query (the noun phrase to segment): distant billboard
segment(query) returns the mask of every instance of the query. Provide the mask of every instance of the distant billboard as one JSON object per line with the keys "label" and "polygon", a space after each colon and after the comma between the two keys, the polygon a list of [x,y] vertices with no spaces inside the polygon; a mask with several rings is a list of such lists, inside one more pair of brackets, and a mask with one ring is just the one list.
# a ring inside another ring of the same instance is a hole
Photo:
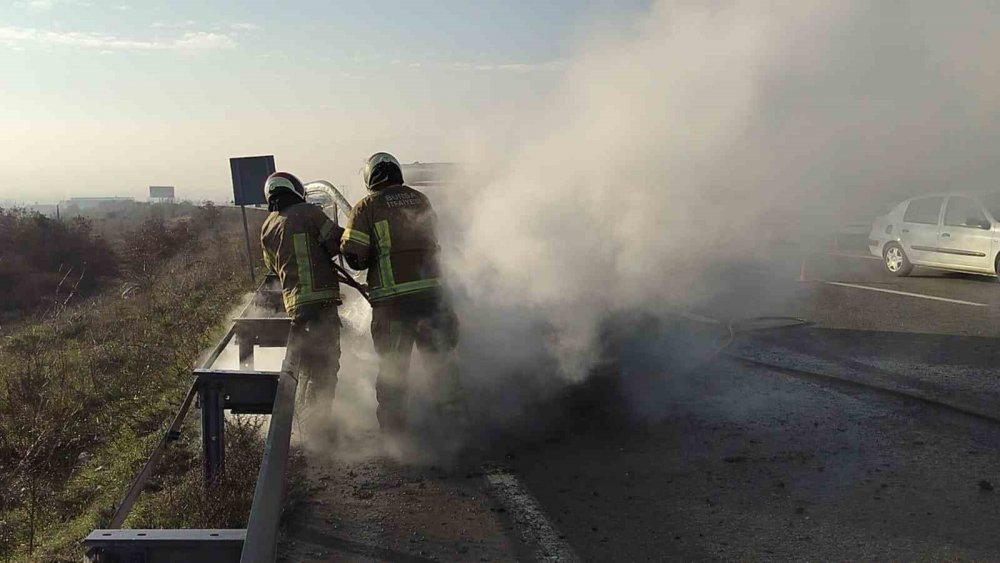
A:
{"label": "distant billboard", "polygon": [[234,204],[239,205],[246,205],[267,204],[263,189],[267,177],[275,171],[274,155],[232,158],[230,162],[234,195]]}
{"label": "distant billboard", "polygon": [[175,199],[175,186],[149,186],[149,199]]}

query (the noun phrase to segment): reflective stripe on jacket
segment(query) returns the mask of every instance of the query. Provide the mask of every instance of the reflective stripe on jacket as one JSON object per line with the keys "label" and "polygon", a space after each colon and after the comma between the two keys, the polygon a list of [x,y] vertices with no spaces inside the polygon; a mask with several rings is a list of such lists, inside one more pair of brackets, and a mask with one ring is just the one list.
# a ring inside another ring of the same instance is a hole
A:
{"label": "reflective stripe on jacket", "polygon": [[341,240],[341,252],[358,258],[357,262],[368,269],[369,298],[374,303],[411,297],[421,297],[438,292],[441,286],[437,239],[435,231],[436,218],[427,196],[403,184],[384,188],[365,197],[352,210]]}
{"label": "reflective stripe on jacket", "polygon": [[316,205],[303,202],[288,207],[280,211],[271,212],[263,224],[261,236],[265,265],[277,274],[281,282],[284,305],[288,315],[294,317],[297,307],[305,304],[335,302],[339,299],[339,286],[336,273],[332,266],[332,258],[339,253],[339,241],[343,231]]}

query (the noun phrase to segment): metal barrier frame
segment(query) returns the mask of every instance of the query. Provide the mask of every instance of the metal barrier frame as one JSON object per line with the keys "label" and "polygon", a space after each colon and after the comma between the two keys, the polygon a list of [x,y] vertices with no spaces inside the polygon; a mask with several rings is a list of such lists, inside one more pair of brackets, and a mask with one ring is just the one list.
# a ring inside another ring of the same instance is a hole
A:
{"label": "metal barrier frame", "polygon": [[264,454],[255,488],[255,493],[248,522],[246,539],[240,558],[240,563],[262,563],[275,561],[277,542],[285,488],[284,481],[287,466],[298,379],[292,370],[283,369],[279,377]]}
{"label": "metal barrier frame", "polygon": [[[127,561],[134,563],[154,563],[168,561],[265,563],[275,561],[298,380],[298,361],[287,353],[280,372],[254,371],[253,346],[286,346],[289,319],[252,317],[246,315],[251,303],[274,309],[282,308],[276,275],[268,274],[258,286],[253,297],[199,368],[194,370],[194,379],[174,419],[134,480],[113,514],[108,529],[95,529],[83,541],[88,557],[96,563]],[[231,530],[124,530],[120,529],[168,445],[179,438],[181,426],[196,395],[202,414],[202,435],[206,486],[212,486],[225,471],[225,411],[271,415],[264,453],[256,484],[247,528]],[[333,223],[339,226],[339,210],[350,212],[351,206],[335,186],[324,180],[306,184],[311,193],[325,196],[324,208],[333,208]],[[238,347],[240,370],[215,370],[211,367],[234,338]]]}
{"label": "metal barrier frame", "polygon": [[[290,319],[247,317],[246,313],[252,303],[273,302],[274,276],[268,276],[258,287],[254,296],[199,368],[193,370],[194,379],[170,425],[136,477],[116,509],[106,529],[94,529],[82,542],[91,560],[98,563],[124,561],[147,563],[182,560],[217,563],[234,562],[269,562],[275,559],[297,387],[297,361],[287,356],[280,372],[252,371],[254,344],[283,347],[287,342],[277,336],[283,329],[286,338]],[[179,439],[181,426],[196,396],[202,412],[202,435],[206,486],[212,486],[224,472],[224,411],[271,415],[270,423],[247,529],[219,530],[124,530],[120,529],[170,443]],[[216,370],[211,368],[235,337],[240,353],[241,370]]]}

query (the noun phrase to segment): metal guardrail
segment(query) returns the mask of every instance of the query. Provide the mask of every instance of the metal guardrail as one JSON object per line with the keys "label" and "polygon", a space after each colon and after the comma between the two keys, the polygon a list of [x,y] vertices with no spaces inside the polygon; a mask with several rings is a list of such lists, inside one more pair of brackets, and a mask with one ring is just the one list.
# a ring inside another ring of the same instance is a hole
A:
{"label": "metal guardrail", "polygon": [[[287,357],[280,372],[253,371],[253,346],[283,346],[287,343],[288,319],[279,317],[246,317],[250,304],[274,304],[272,288],[276,280],[270,275],[258,287],[252,300],[198,368],[193,371],[194,379],[169,427],[132,483],[112,517],[108,529],[95,529],[83,541],[88,557],[96,563],[120,562],[155,563],[162,561],[182,561],[214,563],[269,562],[275,559],[297,386],[297,359]],[[213,486],[224,470],[224,411],[270,414],[271,418],[247,529],[223,530],[124,530],[120,528],[152,475],[167,446],[179,438],[181,426],[196,395],[199,399],[202,415],[203,453],[206,486]],[[234,338],[239,346],[241,370],[217,370],[212,367]]]}
{"label": "metal guardrail", "polygon": [[[178,440],[181,426],[192,403],[199,390],[198,381],[194,380],[189,388],[179,410],[165,433],[130,486],[128,491],[116,509],[108,525],[108,529],[116,529],[121,527],[146,484],[169,443]],[[217,344],[202,363],[200,368],[210,368],[217,360],[236,334],[234,324]],[[258,289],[264,286],[265,280]]]}
{"label": "metal guardrail", "polygon": [[192,383],[179,410],[168,429],[144,465],[141,471],[133,481],[128,491],[114,513],[108,526],[109,529],[117,529],[121,527],[135,502],[151,476],[153,471],[163,454],[168,443],[179,438],[180,428],[197,392],[197,385]]}
{"label": "metal guardrail", "polygon": [[[193,370],[194,379],[170,425],[134,480],[111,518],[108,529],[95,529],[83,541],[88,556],[96,563],[181,561],[215,563],[263,563],[275,560],[298,380],[297,375],[298,358],[286,356],[280,372],[255,371],[253,356],[255,346],[286,347],[290,318],[246,316],[251,304],[277,312],[284,312],[276,277],[270,274],[257,288],[253,297],[199,368]],[[264,454],[257,480],[247,530],[124,530],[120,529],[152,475],[167,446],[179,438],[182,424],[196,396],[202,413],[201,419],[205,483],[210,487],[217,483],[225,467],[225,411],[271,415]],[[339,225],[338,210],[350,211],[351,206],[336,187],[325,181],[309,182],[310,193],[325,199],[326,208],[333,207],[333,222]],[[212,367],[234,339],[238,347],[240,370],[219,370]]]}
{"label": "metal guardrail", "polygon": [[278,381],[264,455],[255,489],[254,498],[248,522],[246,538],[239,563],[261,563],[275,561],[279,526],[284,492],[284,479],[287,466],[296,392],[298,381],[293,369],[283,369]]}

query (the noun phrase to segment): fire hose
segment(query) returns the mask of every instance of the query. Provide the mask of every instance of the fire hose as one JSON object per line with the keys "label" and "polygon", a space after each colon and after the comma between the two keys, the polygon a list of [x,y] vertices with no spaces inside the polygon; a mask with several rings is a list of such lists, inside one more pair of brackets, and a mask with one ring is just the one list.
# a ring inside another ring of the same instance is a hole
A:
{"label": "fire hose", "polygon": [[[708,363],[714,360],[733,344],[738,334],[752,332],[759,330],[790,328],[802,326],[811,326],[811,322],[802,318],[791,316],[756,316],[729,322],[722,321],[705,317],[703,321],[711,324],[722,325],[727,333],[716,342],[716,347],[702,363]],[[778,324],[766,324],[760,327],[758,323],[780,323]]]}
{"label": "fire hose", "polygon": [[355,289],[370,305],[371,303],[366,286],[358,282],[352,277],[348,271],[334,261],[330,261],[338,275],[339,282]]}

